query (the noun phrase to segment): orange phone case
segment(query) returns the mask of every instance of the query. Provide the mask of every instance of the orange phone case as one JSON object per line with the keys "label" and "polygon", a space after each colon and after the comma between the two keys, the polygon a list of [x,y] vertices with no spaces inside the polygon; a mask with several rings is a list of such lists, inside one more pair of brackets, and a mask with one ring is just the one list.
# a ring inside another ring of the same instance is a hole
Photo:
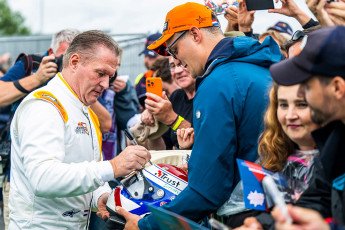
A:
{"label": "orange phone case", "polygon": [[[146,79],[146,91],[150,93],[152,93],[160,97],[162,97],[162,79],[158,77],[150,77]],[[153,100],[150,98],[149,98],[149,99]]]}

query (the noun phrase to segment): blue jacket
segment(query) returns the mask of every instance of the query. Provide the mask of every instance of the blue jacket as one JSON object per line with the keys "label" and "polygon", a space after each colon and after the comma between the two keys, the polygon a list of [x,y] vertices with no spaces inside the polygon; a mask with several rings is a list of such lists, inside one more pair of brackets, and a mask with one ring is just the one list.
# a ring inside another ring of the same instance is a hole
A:
{"label": "blue jacket", "polygon": [[[257,157],[257,147],[258,139],[263,127],[263,116],[268,100],[268,91],[271,85],[271,79],[268,68],[272,64],[281,60],[281,54],[278,46],[270,36],[261,45],[257,40],[247,37],[238,37],[234,38],[224,38],[218,43],[208,58],[205,68],[205,74],[197,80],[197,90],[194,98],[193,111],[193,123],[195,135],[195,139],[190,160],[188,164],[188,187],[183,191],[170,203],[162,207],[192,220],[197,221],[217,210],[228,198],[239,180],[239,174],[235,159],[239,158],[254,162]],[[139,229],[159,229],[150,215],[139,221]]]}

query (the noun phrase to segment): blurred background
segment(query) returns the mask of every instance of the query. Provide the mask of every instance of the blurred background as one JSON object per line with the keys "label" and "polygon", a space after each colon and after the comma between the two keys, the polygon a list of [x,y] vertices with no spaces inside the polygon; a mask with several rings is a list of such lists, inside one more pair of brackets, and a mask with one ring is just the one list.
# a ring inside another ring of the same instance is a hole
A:
{"label": "blurred background", "polygon": [[[161,32],[166,13],[174,7],[188,1],[182,0],[107,0],[92,1],[78,0],[0,0],[0,54],[9,53],[11,57],[10,61],[10,65],[14,62],[19,53],[23,52],[28,53],[39,53],[43,54],[49,46],[51,41],[51,35],[62,29],[69,28],[75,28],[81,31],[96,29],[102,30],[112,35],[120,44],[124,51],[121,65],[120,74],[129,75],[132,81],[140,73],[146,70],[143,64],[143,57],[137,54],[143,49],[146,36],[151,33]],[[263,32],[270,26],[281,20],[287,22],[295,30],[302,28],[295,19],[277,14],[270,14],[265,10],[256,12],[253,27],[254,33],[259,33]],[[300,8],[312,17],[312,15],[305,4],[304,0],[294,0]],[[223,31],[226,27],[227,23],[223,15],[218,15]],[[204,4],[203,0],[191,1]],[[280,8],[280,2],[275,6]]]}

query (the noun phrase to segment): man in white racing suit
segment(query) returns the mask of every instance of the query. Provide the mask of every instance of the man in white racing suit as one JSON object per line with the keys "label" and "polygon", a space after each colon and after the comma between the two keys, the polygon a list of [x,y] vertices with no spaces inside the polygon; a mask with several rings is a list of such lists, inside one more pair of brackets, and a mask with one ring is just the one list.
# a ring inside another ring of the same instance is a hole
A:
{"label": "man in white racing suit", "polygon": [[11,158],[11,186],[9,199],[10,217],[10,224],[9,229],[86,229],[90,208],[98,210],[99,217],[105,218],[110,216],[105,207],[110,191],[107,181],[127,174],[134,170],[141,169],[150,158],[150,154],[144,147],[138,146],[127,147],[120,155],[109,161],[102,161],[101,148],[102,139],[98,119],[89,106],[95,102],[104,89],[108,88],[110,77],[114,76],[116,69],[119,52],[118,44],[108,35],[100,31],[87,31],[78,35],[72,42],[64,56],[62,72],[57,74],[47,85],[29,94],[18,107],[11,125],[12,147]]}

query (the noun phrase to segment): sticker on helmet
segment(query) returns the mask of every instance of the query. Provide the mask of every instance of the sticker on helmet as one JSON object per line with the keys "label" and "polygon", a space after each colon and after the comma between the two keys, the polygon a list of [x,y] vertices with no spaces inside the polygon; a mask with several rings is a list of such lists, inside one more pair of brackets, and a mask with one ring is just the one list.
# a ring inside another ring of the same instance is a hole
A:
{"label": "sticker on helmet", "polygon": [[187,184],[185,181],[175,176],[169,172],[160,167],[156,165],[147,168],[143,170],[144,174],[146,177],[162,187],[177,195],[183,190],[186,188]]}

